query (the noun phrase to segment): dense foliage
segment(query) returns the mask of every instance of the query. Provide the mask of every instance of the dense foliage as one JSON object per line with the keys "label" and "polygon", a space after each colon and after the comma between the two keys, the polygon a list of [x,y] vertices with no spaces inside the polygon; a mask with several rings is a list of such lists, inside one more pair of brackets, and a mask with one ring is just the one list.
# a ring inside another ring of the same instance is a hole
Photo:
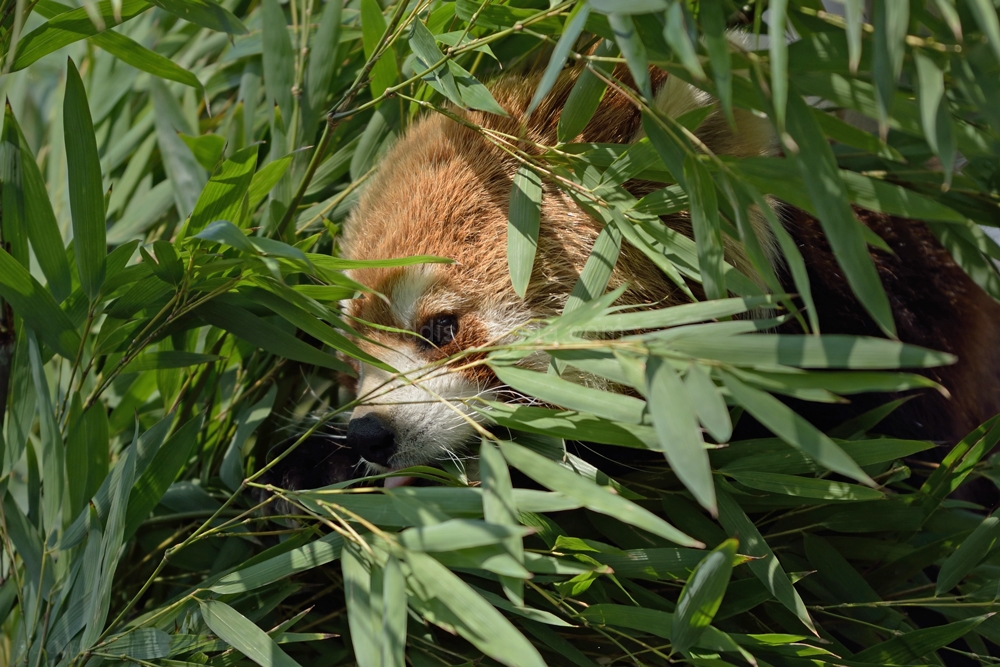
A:
{"label": "dense foliage", "polygon": [[[874,0],[869,23],[860,0],[844,0],[844,19],[815,0],[718,0],[414,1],[381,7],[376,0],[103,0],[72,7],[53,0],[1,0],[1,87],[8,99],[0,142],[0,414],[3,418],[0,488],[0,664],[287,665],[639,664],[892,665],[994,663],[1000,646],[998,518],[949,495],[966,479],[1000,475],[986,456],[1000,437],[1000,422],[984,424],[928,473],[908,458],[934,445],[867,434],[899,401],[822,434],[773,395],[828,403],[860,391],[936,390],[924,377],[894,370],[948,364],[949,356],[883,339],[775,335],[774,320],[732,319],[750,312],[817,325],[800,256],[776,219],[769,220],[799,296],[782,294],[743,213],[768,194],[817,214],[860,302],[888,335],[894,322],[865,247],[882,243],[855,220],[849,204],[923,220],[979,285],[998,298],[997,247],[978,225],[996,225],[1000,144],[1000,20],[991,0]],[[418,114],[454,107],[500,110],[483,84],[500,71],[543,70],[538,99],[569,60],[585,66],[559,127],[562,140],[576,136],[623,62],[634,76],[648,139],[632,146],[559,144],[526,154],[512,199],[509,250],[512,282],[522,292],[533,260],[542,178],[561,183],[606,226],[575,295],[603,293],[622,239],[645,252],[680,285],[703,284],[707,302],[624,313],[613,308],[614,295],[571,299],[566,314],[480,360],[538,405],[477,404],[500,429],[484,429],[476,473],[459,462],[411,471],[435,484],[387,490],[349,482],[318,490],[255,494],[270,449],[342,421],[355,400],[336,386],[344,357],[360,355],[338,305],[358,292],[336,250],[340,226],[380,155]],[[713,93],[722,104],[767,115],[782,141],[783,157],[736,160],[702,153],[692,134],[703,113],[668,120],[649,107],[648,62]],[[565,450],[563,438],[662,451],[667,462],[611,477]],[[627,396],[519,368],[516,361],[539,350],[552,353],[555,369],[571,366],[635,390]],[[722,261],[722,236],[741,238],[772,296]],[[744,411],[772,430],[774,438],[728,442]],[[670,233],[658,216],[690,209],[697,240]],[[621,185],[636,176],[663,184],[638,202]],[[762,38],[756,51],[729,42],[724,31],[734,26]],[[262,517],[262,505],[299,511],[294,522]],[[842,120],[843,110],[872,121],[872,134]]]}

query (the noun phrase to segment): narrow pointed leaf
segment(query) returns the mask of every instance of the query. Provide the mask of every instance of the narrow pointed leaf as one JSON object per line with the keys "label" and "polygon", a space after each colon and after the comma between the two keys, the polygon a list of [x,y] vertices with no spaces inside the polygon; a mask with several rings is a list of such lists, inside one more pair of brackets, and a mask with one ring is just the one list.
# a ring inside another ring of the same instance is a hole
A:
{"label": "narrow pointed leaf", "polygon": [[500,450],[509,463],[545,487],[564,494],[580,502],[590,510],[614,517],[621,521],[648,531],[684,546],[702,546],[700,542],[686,535],[652,513],[567,469],[537,453],[510,442],[500,441]]}
{"label": "narrow pointed leaf", "polygon": [[90,110],[82,80],[72,60],[68,60],[66,91],[63,112],[70,204],[77,266],[83,288],[92,302],[97,298],[104,280],[107,250],[104,193],[102,182],[101,168]]}

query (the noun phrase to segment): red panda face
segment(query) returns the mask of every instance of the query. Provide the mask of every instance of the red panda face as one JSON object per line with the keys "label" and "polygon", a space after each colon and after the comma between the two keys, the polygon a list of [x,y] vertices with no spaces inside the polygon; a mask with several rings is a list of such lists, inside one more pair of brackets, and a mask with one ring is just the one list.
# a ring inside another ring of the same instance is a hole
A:
{"label": "red panda face", "polygon": [[[386,471],[447,458],[475,439],[479,414],[470,407],[479,398],[497,398],[502,389],[486,366],[469,366],[469,356],[447,365],[445,361],[463,352],[505,342],[517,329],[560,313],[588,258],[602,227],[547,178],[544,184],[537,249],[527,293],[523,299],[512,290],[506,253],[509,203],[514,175],[521,163],[512,153],[539,154],[542,146],[555,145],[559,113],[573,83],[573,73],[562,76],[549,97],[530,118],[524,114],[538,81],[516,77],[500,78],[491,92],[510,117],[472,111],[460,113],[480,131],[439,114],[419,119],[382,159],[346,225],[341,255],[353,260],[379,260],[427,254],[452,260],[452,264],[427,264],[391,269],[365,268],[350,272],[352,278],[377,293],[349,302],[345,312],[368,341],[358,341],[365,351],[400,372],[395,374],[367,364],[359,369],[358,391],[363,404],[354,411],[347,440],[375,470]],[[629,286],[621,301],[636,304],[680,302],[682,294],[641,251],[624,243],[608,287]],[[610,90],[578,142],[626,143],[636,140],[641,116],[626,97]],[[720,113],[706,121],[704,141],[724,153],[747,154],[754,134],[743,132],[738,142]],[[679,87],[661,86],[659,95],[677,114],[706,102],[680,81]],[[680,217],[671,226],[689,233],[690,225]],[[657,83],[666,75],[654,72]]]}
{"label": "red panda face", "polygon": [[421,265],[376,272],[357,272],[357,277],[374,282],[370,286],[386,297],[387,302],[372,294],[352,302],[347,310],[366,339],[358,342],[365,351],[397,370],[397,374],[366,363],[359,366],[357,393],[364,403],[355,409],[348,427],[347,442],[374,471],[383,472],[455,457],[464,445],[475,439],[475,425],[482,418],[472,407],[479,398],[495,398],[495,377],[482,366],[467,366],[477,357],[460,353],[485,346],[515,328],[518,322],[483,305],[476,294],[460,291],[462,268],[443,265]]}

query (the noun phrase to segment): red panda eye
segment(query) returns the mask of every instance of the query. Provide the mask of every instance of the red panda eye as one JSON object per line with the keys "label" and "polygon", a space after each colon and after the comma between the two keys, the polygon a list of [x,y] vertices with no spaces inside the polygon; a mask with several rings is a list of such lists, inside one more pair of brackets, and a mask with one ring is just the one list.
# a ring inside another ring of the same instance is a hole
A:
{"label": "red panda eye", "polygon": [[435,347],[444,347],[453,341],[457,334],[458,330],[458,323],[457,318],[453,315],[448,314],[446,315],[439,315],[426,320],[421,327],[419,332],[422,338]]}

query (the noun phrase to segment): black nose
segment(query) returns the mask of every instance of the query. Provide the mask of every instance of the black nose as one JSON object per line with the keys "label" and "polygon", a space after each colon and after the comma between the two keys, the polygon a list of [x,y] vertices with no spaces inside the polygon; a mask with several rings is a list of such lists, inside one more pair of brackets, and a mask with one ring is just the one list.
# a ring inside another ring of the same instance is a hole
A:
{"label": "black nose", "polygon": [[390,459],[396,450],[396,446],[394,434],[376,415],[370,413],[361,417],[353,419],[349,422],[346,437],[347,445],[354,450],[368,462],[387,467]]}

